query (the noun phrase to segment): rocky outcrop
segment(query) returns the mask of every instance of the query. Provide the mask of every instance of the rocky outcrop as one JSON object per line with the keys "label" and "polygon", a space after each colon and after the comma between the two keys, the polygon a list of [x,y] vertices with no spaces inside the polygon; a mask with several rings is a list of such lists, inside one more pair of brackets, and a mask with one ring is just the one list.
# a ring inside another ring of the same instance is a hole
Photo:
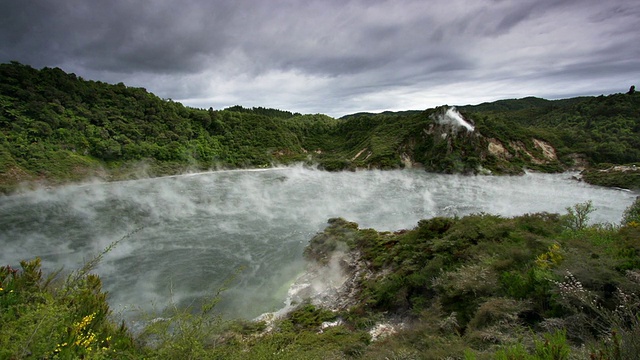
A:
{"label": "rocky outcrop", "polygon": [[513,158],[512,157],[511,153],[507,150],[499,140],[492,138],[490,138],[486,141],[488,141],[488,145],[487,149],[490,154],[498,158],[501,158],[507,160],[511,158]]}
{"label": "rocky outcrop", "polygon": [[352,251],[336,251],[326,264],[314,262],[309,264],[305,273],[296,279],[288,294],[288,302],[293,305],[305,302],[333,311],[342,311],[358,304],[358,284],[362,279],[371,278],[373,274],[362,259],[359,251]]}
{"label": "rocky outcrop", "polygon": [[533,149],[528,148],[522,141],[508,141],[506,144],[495,138],[487,138],[488,145],[487,148],[488,153],[497,158],[504,160],[511,160],[520,157],[525,159],[536,165],[542,165],[558,161],[555,149],[549,143],[539,139],[532,138]]}
{"label": "rocky outcrop", "polygon": [[[324,231],[315,235],[305,250],[305,257],[308,261],[306,271],[296,279],[289,289],[283,308],[273,313],[265,313],[255,320],[267,322],[267,331],[270,331],[276,320],[285,317],[292,311],[302,304],[311,304],[335,312],[344,311],[358,304],[359,300],[360,282],[380,275],[374,274],[358,250],[349,247],[348,243],[358,231],[357,224],[338,218],[333,218],[328,221],[329,225]],[[339,325],[340,321],[329,324],[323,324],[322,328]]]}
{"label": "rocky outcrop", "polygon": [[556,153],[555,148],[548,143],[544,141],[537,139],[533,139],[534,145],[535,146],[541,150],[545,161],[557,161],[558,159]]}
{"label": "rocky outcrop", "polygon": [[[317,307],[336,313],[346,311],[360,304],[361,300],[360,292],[362,282],[375,281],[388,275],[388,270],[372,271],[369,263],[364,259],[360,250],[352,246],[352,241],[358,230],[357,224],[338,218],[329,219],[329,226],[322,232],[314,236],[305,250],[305,256],[309,261],[306,271],[296,279],[290,287],[284,308],[274,313],[264,314],[256,320],[267,322],[266,332],[272,331],[277,319],[283,318],[303,304],[311,304]],[[393,334],[403,329],[407,323],[401,318],[393,317],[372,324],[368,331],[371,337],[371,341],[377,341]],[[322,323],[318,330],[319,334],[330,327],[342,325],[344,320],[339,318],[334,321]]]}
{"label": "rocky outcrop", "polygon": [[358,233],[358,224],[339,218],[328,219],[328,227],[322,232],[314,236],[305,250],[304,255],[308,262],[306,272],[297,279],[292,286],[289,295],[292,303],[308,302],[334,311],[345,310],[357,303],[358,282],[364,279],[370,278],[373,274],[357,249],[351,245]]}

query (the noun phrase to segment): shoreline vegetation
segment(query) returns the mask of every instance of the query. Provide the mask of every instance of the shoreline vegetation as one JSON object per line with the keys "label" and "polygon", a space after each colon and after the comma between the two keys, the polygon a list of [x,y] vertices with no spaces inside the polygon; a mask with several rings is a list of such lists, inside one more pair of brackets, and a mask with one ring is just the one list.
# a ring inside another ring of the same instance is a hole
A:
{"label": "shoreline vegetation", "polygon": [[303,114],[259,107],[247,108],[238,105],[219,110],[190,108],[169,99],[161,99],[144,89],[87,80],[56,68],[37,69],[15,62],[0,65],[0,193],[7,193],[36,184],[56,185],[96,178],[106,181],[179,174],[191,170],[261,168],[302,162],[329,171],[418,167],[430,172],[473,174],[521,174],[525,169],[544,172],[560,172],[572,169],[586,169],[583,180],[598,185],[640,189],[640,94],[614,94],[605,96],[550,100],[531,97],[456,107],[444,106],[422,111],[411,111],[350,114],[337,119],[321,114]]}
{"label": "shoreline vegetation", "polygon": [[[112,244],[84,267],[67,275],[41,273],[39,259],[21,262],[21,268],[0,267],[0,357],[11,359],[105,359],[109,358],[130,359],[417,359],[633,359],[640,351],[637,341],[640,329],[640,197],[625,212],[620,224],[588,224],[589,215],[594,209],[590,201],[567,208],[567,214],[536,213],[509,218],[480,213],[459,218],[438,217],[419,221],[416,228],[382,233],[339,218],[329,219],[327,227],[311,239],[303,254],[311,266],[303,283],[322,274],[333,281],[300,289],[298,302],[279,317],[267,316],[254,320],[225,320],[215,309],[220,291],[198,308],[169,307],[162,315],[151,315],[145,327],[134,333],[111,312],[99,278],[91,272],[102,256],[134,233]],[[234,286],[231,278],[226,286]]]}

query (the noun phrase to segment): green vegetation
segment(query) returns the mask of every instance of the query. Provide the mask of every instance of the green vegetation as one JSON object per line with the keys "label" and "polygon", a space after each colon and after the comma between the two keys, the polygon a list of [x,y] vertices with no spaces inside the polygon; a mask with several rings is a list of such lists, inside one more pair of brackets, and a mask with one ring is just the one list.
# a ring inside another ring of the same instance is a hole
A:
{"label": "green vegetation", "polygon": [[640,163],[633,163],[622,166],[615,166],[612,164],[604,163],[586,170],[582,172],[583,179],[589,183],[602,186],[623,188],[626,189],[640,189]]}
{"label": "green vegetation", "polygon": [[588,170],[583,178],[593,184],[640,189],[640,176],[638,171],[615,170],[607,171],[598,171],[613,167],[613,164],[632,166],[640,161],[640,96],[633,94],[615,94],[607,96],[585,97],[552,101],[530,97],[522,99],[505,100],[473,106],[460,107],[463,113],[468,113],[473,119],[491,123],[490,129],[500,128],[500,124],[504,124],[501,131],[510,131],[521,138],[525,138],[530,135],[548,142],[555,148],[559,159],[564,166],[581,165],[576,163],[576,159],[583,159],[587,165],[593,165],[594,169]]}
{"label": "green vegetation", "polygon": [[[123,325],[114,322],[98,277],[89,273],[101,256],[62,280],[60,274],[45,276],[41,273],[39,260],[21,262],[22,269],[0,267],[0,349],[2,358],[15,359],[127,358],[220,359],[334,359],[355,358],[378,359],[433,359],[448,358],[483,359],[631,359],[639,353],[640,319],[640,227],[637,221],[640,205],[638,200],[627,209],[622,225],[604,224],[588,225],[584,222],[593,209],[591,203],[577,204],[564,215],[541,213],[508,218],[485,214],[472,215],[461,218],[436,218],[419,221],[417,228],[390,233],[358,228],[357,224],[340,219],[331,219],[327,228],[312,239],[305,253],[307,258],[321,263],[336,250],[345,251],[362,260],[354,306],[334,312],[304,302],[282,319],[253,322],[242,320],[224,322],[215,310],[217,295],[200,309],[171,309],[135,335]],[[373,335],[372,330],[382,324],[400,324],[384,335]]]}
{"label": "green vegetation", "polygon": [[622,222],[620,222],[624,225],[633,226],[640,224],[640,197],[637,197],[633,204],[624,211]]}
{"label": "green vegetation", "polygon": [[[306,302],[283,318],[267,322],[223,321],[215,311],[216,295],[200,309],[174,307],[136,334],[114,320],[99,278],[90,272],[101,256],[67,277],[58,273],[42,275],[39,259],[21,262],[21,269],[0,267],[0,358],[14,359],[154,359],[337,359],[341,358],[394,359],[432,358],[499,359],[628,359],[639,353],[640,323],[640,199],[624,213],[621,225],[588,225],[591,203],[577,204],[564,215],[542,213],[506,218],[487,214],[422,220],[415,229],[390,233],[358,228],[357,224],[333,218],[326,229],[311,240],[304,256],[325,266],[336,249],[357,255],[365,268],[359,275],[355,306],[335,313]],[[589,183],[640,189],[640,94],[621,94],[550,101],[531,97],[458,108],[464,117],[475,125],[476,132],[467,132],[437,121],[449,108],[376,114],[358,113],[337,120],[321,114],[305,115],[275,109],[232,107],[222,110],[188,108],[174,101],[161,99],[141,88],[87,81],[58,69],[35,69],[16,63],[0,64],[0,192],[11,192],[21,181],[69,182],[93,176],[109,179],[151,176],[222,167],[261,167],[302,161],[332,171],[365,168],[390,169],[419,164],[427,170],[440,172],[516,174],[527,168],[542,171],[559,171],[584,164],[593,166],[582,175]],[[385,336],[374,336],[369,332],[379,324],[400,324]]]}
{"label": "green vegetation", "polygon": [[40,268],[40,259],[30,261],[22,261],[20,270],[5,266],[0,269],[0,343],[0,358],[5,359],[56,358],[61,359],[86,358],[127,358],[135,347],[133,339],[124,324],[117,325],[110,319],[111,312],[106,301],[106,295],[101,288],[101,281],[97,276],[81,271],[71,275],[63,282],[54,274],[44,278]]}
{"label": "green vegetation", "polygon": [[[222,110],[189,108],[171,100],[161,99],[143,89],[86,80],[56,68],[37,69],[13,62],[0,65],[0,192],[10,192],[21,182],[63,183],[93,177],[116,179],[173,174],[191,170],[248,167],[261,167],[302,162],[332,171],[365,168],[400,168],[406,166],[421,166],[430,171],[454,173],[475,173],[518,174],[525,168],[549,172],[561,171],[584,162],[589,166],[602,163],[627,164],[640,162],[640,94],[621,94],[550,101],[536,98],[509,100],[458,108],[466,119],[475,125],[477,131],[470,133],[436,122],[449,107],[419,111],[385,112],[379,114],[359,113],[336,119],[321,114],[307,115],[274,109],[233,107]],[[640,186],[637,172],[591,171],[583,176],[586,181],[603,185],[636,188]]]}
{"label": "green vegetation", "polygon": [[219,167],[256,167],[305,160],[303,146],[314,146],[318,141],[314,139],[336,125],[336,120],[323,115],[303,115],[277,110],[260,108],[248,109],[236,106],[220,111],[187,108],[176,102],[161,99],[141,88],[132,88],[121,84],[113,85],[85,80],[56,68],[37,70],[24,64],[0,64],[0,183],[7,188],[22,180],[74,181],[93,176],[131,177],[139,173],[140,164],[144,162],[148,177],[189,170],[212,169]]}

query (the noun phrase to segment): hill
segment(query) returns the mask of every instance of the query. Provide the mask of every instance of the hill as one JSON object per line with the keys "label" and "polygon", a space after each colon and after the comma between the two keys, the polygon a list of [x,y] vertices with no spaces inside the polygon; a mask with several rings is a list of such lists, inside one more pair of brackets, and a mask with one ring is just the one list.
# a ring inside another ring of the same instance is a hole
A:
{"label": "hill", "polygon": [[56,68],[37,70],[21,63],[0,64],[0,182],[8,187],[25,180],[70,181],[92,176],[115,178],[133,176],[141,163],[145,163],[149,177],[189,170],[213,169],[219,167],[249,167],[268,166],[273,162],[305,159],[303,146],[314,145],[313,137],[335,127],[335,120],[323,115],[302,115],[278,110],[259,108],[247,109],[237,106],[221,111],[188,108],[179,103],[159,98],[143,89],[85,80]]}
{"label": "hill", "polygon": [[[615,94],[610,96],[586,97],[553,101],[535,98],[504,100],[472,106],[463,106],[455,110],[447,106],[421,111],[384,112],[379,114],[359,113],[336,119],[320,114],[299,114],[277,109],[233,107],[221,110],[189,108],[169,99],[161,99],[144,89],[85,80],[56,68],[34,69],[27,65],[12,62],[0,65],[0,187],[3,192],[14,190],[21,182],[60,183],[95,177],[107,180],[161,175],[221,168],[264,167],[295,162],[305,162],[327,170],[386,169],[414,166],[437,172],[516,174],[528,169],[543,171],[559,171],[584,165],[638,163],[640,159],[640,95]],[[614,175],[621,179],[607,183],[625,187],[640,187],[637,172],[599,172],[585,178],[594,181]],[[460,120],[474,128],[460,127]]]}

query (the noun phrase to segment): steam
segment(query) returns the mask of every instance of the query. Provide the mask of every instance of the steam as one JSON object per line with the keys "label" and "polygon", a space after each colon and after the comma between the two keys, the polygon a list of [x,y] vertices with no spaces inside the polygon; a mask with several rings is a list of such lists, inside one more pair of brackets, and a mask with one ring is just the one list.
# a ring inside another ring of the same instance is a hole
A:
{"label": "steam", "polygon": [[[18,265],[20,260],[41,256],[45,270],[76,269],[111,243],[139,227],[144,228],[109,252],[96,270],[109,294],[109,301],[116,310],[162,308],[171,303],[197,306],[199,302],[214,295],[239,268],[245,269],[229,284],[218,309],[230,317],[253,318],[263,313],[280,309],[294,280],[306,270],[301,254],[309,240],[326,226],[327,218],[338,217],[357,222],[360,227],[388,231],[414,227],[418,220],[435,216],[463,216],[470,213],[485,212],[508,216],[534,212],[561,212],[576,203],[592,200],[597,210],[592,217],[597,222],[618,222],[624,209],[634,201],[635,194],[590,186],[570,180],[570,175],[546,174],[530,174],[520,177],[471,177],[431,174],[415,170],[330,173],[299,167],[259,171],[230,171],[102,184],[92,184],[34,191],[20,195],[0,197],[0,264]],[[341,275],[335,267],[333,282],[338,283]]]}
{"label": "steam", "polygon": [[455,107],[451,107],[442,115],[437,116],[437,122],[440,124],[453,126],[455,128],[465,128],[468,132],[473,132],[475,127],[465,120]]}
{"label": "steam", "polygon": [[338,243],[339,248],[333,251],[327,264],[323,265],[316,263],[307,264],[307,270],[297,277],[293,283],[289,286],[283,307],[276,311],[262,314],[255,320],[266,321],[269,327],[273,324],[273,320],[283,317],[300,304],[306,301],[317,306],[336,311],[355,305],[352,294],[349,293],[354,281],[360,281],[360,276],[350,277],[344,267],[355,260],[350,257],[348,249],[344,243]]}

